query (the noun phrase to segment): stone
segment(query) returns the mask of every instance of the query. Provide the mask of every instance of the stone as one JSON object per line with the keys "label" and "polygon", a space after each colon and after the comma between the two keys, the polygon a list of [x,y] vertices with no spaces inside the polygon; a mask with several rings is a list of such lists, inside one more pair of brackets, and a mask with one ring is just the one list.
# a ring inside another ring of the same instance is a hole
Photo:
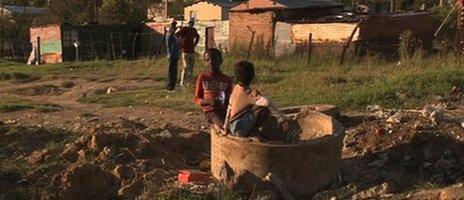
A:
{"label": "stone", "polygon": [[117,92],[117,89],[113,87],[109,87],[106,91],[106,94],[111,94]]}
{"label": "stone", "polygon": [[77,164],[73,165],[66,169],[61,178],[60,191],[61,191],[60,195],[62,199],[67,199],[71,200],[78,199],[113,199],[117,196],[118,188],[118,183],[116,178],[113,174],[108,171],[104,170],[98,166],[91,164],[88,163],[84,164]]}
{"label": "stone", "polygon": [[165,130],[161,132],[161,133],[156,136],[163,139],[168,139],[172,138],[172,133],[167,129],[165,129]]}
{"label": "stone", "polygon": [[143,182],[139,180],[135,180],[135,181],[127,185],[122,187],[118,192],[118,195],[123,198],[126,199],[133,199],[141,195],[144,189],[144,187]]}

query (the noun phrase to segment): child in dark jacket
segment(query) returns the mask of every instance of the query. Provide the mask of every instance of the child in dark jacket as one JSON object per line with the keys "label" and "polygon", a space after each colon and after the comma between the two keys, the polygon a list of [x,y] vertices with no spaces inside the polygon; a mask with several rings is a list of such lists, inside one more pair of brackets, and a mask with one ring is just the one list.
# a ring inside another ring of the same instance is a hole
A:
{"label": "child in dark jacket", "polygon": [[194,103],[202,107],[206,117],[209,122],[215,125],[220,128],[223,128],[227,105],[231,94],[232,82],[231,78],[224,74],[220,71],[220,67],[223,61],[222,55],[219,50],[214,48],[209,48],[205,54],[205,59],[208,63],[210,68],[208,72],[203,73],[198,77],[196,85],[195,96]]}

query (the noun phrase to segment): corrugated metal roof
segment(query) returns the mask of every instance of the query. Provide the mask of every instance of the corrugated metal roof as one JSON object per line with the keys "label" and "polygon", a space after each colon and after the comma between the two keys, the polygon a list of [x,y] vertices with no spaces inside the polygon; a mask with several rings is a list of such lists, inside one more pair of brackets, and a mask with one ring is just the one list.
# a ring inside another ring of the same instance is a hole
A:
{"label": "corrugated metal roof", "polygon": [[186,5],[186,6],[190,6],[200,2],[205,2],[217,5],[221,7],[228,7],[230,8],[236,6],[241,3],[242,3],[242,1],[238,1],[224,0],[199,0]]}
{"label": "corrugated metal roof", "polygon": [[13,14],[26,14],[30,15],[43,14],[45,11],[45,9],[40,7],[34,7],[16,6],[4,6],[4,11]]}
{"label": "corrugated metal roof", "polygon": [[277,0],[277,2],[283,5],[288,9],[303,8],[312,7],[316,8],[317,7],[326,7],[343,6],[344,4],[337,2],[329,0]]}
{"label": "corrugated metal roof", "polygon": [[250,0],[247,2],[245,2],[232,8],[231,11],[237,11],[258,10],[262,10],[283,9],[290,9],[309,8],[313,8],[336,7],[340,7],[344,6],[344,4],[330,0]]}

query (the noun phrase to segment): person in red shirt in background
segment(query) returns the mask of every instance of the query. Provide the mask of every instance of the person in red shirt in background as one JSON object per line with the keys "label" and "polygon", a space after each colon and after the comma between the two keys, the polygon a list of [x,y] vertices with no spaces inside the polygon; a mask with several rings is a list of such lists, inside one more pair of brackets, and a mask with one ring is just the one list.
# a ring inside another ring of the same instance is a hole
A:
{"label": "person in red shirt in background", "polygon": [[192,80],[193,74],[193,70],[195,62],[195,47],[198,45],[200,37],[197,31],[194,27],[194,21],[189,21],[187,27],[182,27],[176,34],[180,39],[180,45],[182,52],[182,57],[184,66],[181,74],[181,78],[180,85],[184,86],[185,83],[190,84]]}
{"label": "person in red shirt in background", "polygon": [[211,123],[221,128],[223,127],[228,103],[232,89],[232,79],[220,71],[220,67],[223,61],[222,55],[219,49],[211,48],[206,51],[205,56],[205,61],[207,61],[209,65],[209,71],[201,74],[197,79],[194,102],[196,105],[201,106],[209,123]]}

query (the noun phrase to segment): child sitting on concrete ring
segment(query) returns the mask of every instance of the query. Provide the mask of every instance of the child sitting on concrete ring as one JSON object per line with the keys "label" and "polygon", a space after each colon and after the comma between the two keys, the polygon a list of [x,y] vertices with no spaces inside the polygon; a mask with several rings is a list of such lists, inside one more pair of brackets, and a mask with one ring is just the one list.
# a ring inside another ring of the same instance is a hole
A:
{"label": "child sitting on concrete ring", "polygon": [[232,91],[227,111],[224,127],[225,131],[233,135],[246,137],[251,136],[255,136],[269,140],[285,140],[285,132],[288,127],[288,125],[282,113],[271,103],[269,99],[262,95],[260,91],[250,86],[255,76],[254,66],[253,63],[246,61],[239,61],[234,66],[235,77],[238,83]]}

